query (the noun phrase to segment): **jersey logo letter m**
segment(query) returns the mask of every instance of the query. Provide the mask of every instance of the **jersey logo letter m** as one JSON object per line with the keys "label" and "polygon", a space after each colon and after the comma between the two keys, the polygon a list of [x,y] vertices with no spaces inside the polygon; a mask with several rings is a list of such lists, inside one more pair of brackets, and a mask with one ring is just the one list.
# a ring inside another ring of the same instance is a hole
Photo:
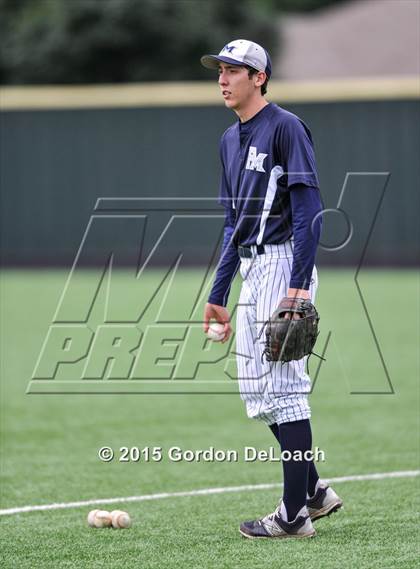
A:
{"label": "jersey logo letter m", "polygon": [[249,152],[247,158],[246,169],[251,170],[255,170],[261,172],[265,172],[263,165],[264,160],[268,155],[264,153],[257,154],[257,148],[253,146],[250,146]]}

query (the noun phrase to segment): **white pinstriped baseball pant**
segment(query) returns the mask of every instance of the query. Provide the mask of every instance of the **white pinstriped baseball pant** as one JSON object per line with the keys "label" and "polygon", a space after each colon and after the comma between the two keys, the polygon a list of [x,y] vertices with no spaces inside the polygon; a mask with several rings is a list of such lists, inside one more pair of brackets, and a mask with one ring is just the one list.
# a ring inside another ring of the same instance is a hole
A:
{"label": "white pinstriped baseball pant", "polygon": [[[310,409],[307,395],[310,390],[310,379],[305,370],[306,358],[288,363],[268,362],[262,357],[265,340],[264,325],[287,292],[290,279],[293,257],[292,241],[279,245],[265,245],[265,254],[257,255],[255,246],[251,247],[253,258],[241,258],[240,272],[243,280],[237,311],[236,332],[236,346],[239,388],[242,399],[245,403],[248,417],[258,419],[268,424],[290,422],[310,418]],[[310,286],[311,300],[315,303],[315,295],[318,283],[316,267],[314,268]]]}

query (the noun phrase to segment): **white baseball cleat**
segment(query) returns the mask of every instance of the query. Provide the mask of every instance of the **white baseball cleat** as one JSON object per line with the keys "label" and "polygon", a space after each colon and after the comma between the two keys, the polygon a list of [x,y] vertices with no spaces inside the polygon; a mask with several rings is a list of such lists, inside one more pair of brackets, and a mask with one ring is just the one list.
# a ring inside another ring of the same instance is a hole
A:
{"label": "white baseball cleat", "polygon": [[307,499],[307,506],[310,518],[313,521],[329,515],[334,512],[335,512],[343,506],[343,502],[336,492],[325,483],[318,481],[315,494]]}

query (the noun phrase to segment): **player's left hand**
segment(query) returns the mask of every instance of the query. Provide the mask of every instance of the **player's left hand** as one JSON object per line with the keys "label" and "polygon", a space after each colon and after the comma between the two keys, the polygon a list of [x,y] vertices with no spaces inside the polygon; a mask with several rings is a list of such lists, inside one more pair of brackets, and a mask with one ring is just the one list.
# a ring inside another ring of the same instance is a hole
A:
{"label": "player's left hand", "polygon": [[[263,354],[268,361],[275,361],[288,362],[294,360],[299,360],[303,357],[311,354],[318,335],[318,330],[319,316],[315,307],[309,299],[288,297],[283,298],[278,307],[273,313],[267,322],[265,328],[266,340]],[[301,318],[289,322],[290,318],[290,313],[297,313],[301,314]],[[285,319],[285,314],[289,314],[289,318]]]}

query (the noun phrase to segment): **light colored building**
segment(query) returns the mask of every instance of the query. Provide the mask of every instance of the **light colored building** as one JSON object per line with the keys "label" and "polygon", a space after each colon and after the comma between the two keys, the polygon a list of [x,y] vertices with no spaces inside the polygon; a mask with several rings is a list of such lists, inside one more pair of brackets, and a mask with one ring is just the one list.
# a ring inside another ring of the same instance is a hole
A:
{"label": "light colored building", "polygon": [[346,78],[355,77],[401,75],[420,75],[420,0],[354,0],[346,3],[334,5],[315,12],[304,14],[284,14],[281,19],[283,45],[280,56],[274,63],[274,78],[290,80]]}

